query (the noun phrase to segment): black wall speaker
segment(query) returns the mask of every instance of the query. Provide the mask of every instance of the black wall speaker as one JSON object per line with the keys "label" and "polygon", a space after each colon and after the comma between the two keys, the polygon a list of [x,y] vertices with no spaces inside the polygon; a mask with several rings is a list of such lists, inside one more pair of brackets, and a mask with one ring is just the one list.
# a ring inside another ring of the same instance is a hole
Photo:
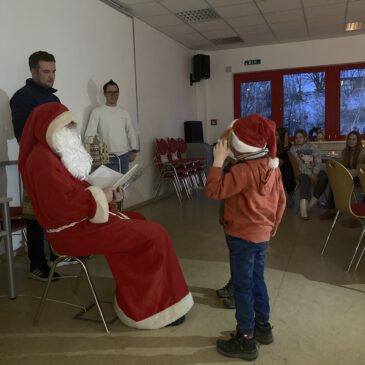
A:
{"label": "black wall speaker", "polygon": [[198,55],[193,56],[193,81],[199,81],[202,79],[206,79],[210,78],[210,56],[201,54],[196,54]]}
{"label": "black wall speaker", "polygon": [[183,123],[185,124],[184,125],[185,141],[188,143],[204,142],[203,135],[202,121],[187,121]]}

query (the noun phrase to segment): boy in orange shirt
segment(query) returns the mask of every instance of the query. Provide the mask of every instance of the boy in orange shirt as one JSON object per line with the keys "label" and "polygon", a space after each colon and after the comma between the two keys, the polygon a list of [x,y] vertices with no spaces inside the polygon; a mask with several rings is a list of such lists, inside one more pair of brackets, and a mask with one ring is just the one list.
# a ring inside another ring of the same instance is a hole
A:
{"label": "boy in orange shirt", "polygon": [[[210,170],[205,189],[206,195],[213,199],[224,200],[224,212],[223,225],[230,251],[230,260],[236,309],[237,333],[229,340],[217,339],[217,350],[225,356],[253,360],[258,356],[256,340],[264,345],[273,342],[272,328],[269,322],[270,307],[268,294],[264,278],[264,267],[265,251],[269,244],[270,237],[274,236],[282,217],[285,207],[285,195],[280,172],[276,155],[275,123],[268,119],[257,114],[235,120],[232,124],[231,148],[225,140],[219,141],[213,150],[214,158],[213,166]],[[228,172],[222,175],[223,162],[232,151],[237,161]]]}

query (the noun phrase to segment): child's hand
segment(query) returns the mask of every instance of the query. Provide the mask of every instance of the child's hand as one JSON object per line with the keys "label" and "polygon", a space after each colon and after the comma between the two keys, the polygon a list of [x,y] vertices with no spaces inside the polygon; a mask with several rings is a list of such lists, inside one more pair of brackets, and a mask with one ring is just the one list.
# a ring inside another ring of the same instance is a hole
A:
{"label": "child's hand", "polygon": [[215,146],[213,150],[213,154],[214,158],[213,166],[218,167],[222,167],[225,160],[228,156],[230,152],[230,150],[227,144],[227,140],[219,140],[217,144]]}

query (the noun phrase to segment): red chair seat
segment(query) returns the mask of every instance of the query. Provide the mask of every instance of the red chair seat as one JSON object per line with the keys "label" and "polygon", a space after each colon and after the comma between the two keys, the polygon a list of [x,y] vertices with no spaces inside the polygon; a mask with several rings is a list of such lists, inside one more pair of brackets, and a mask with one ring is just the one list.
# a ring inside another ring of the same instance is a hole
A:
{"label": "red chair seat", "polygon": [[365,218],[365,203],[353,203],[355,204],[351,204],[351,209],[354,214],[358,216],[363,217]]}

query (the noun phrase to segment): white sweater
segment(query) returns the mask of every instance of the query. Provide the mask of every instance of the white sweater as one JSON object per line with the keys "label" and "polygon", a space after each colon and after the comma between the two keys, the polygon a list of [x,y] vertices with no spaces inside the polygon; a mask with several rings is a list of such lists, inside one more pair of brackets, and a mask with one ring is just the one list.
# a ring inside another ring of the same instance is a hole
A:
{"label": "white sweater", "polygon": [[114,154],[121,155],[133,150],[138,150],[138,143],[136,134],[133,127],[129,113],[125,110],[118,106],[113,107],[105,105],[102,105],[95,108],[90,115],[89,122],[84,136],[87,137],[98,135],[104,143],[106,143],[108,148],[108,152]]}

